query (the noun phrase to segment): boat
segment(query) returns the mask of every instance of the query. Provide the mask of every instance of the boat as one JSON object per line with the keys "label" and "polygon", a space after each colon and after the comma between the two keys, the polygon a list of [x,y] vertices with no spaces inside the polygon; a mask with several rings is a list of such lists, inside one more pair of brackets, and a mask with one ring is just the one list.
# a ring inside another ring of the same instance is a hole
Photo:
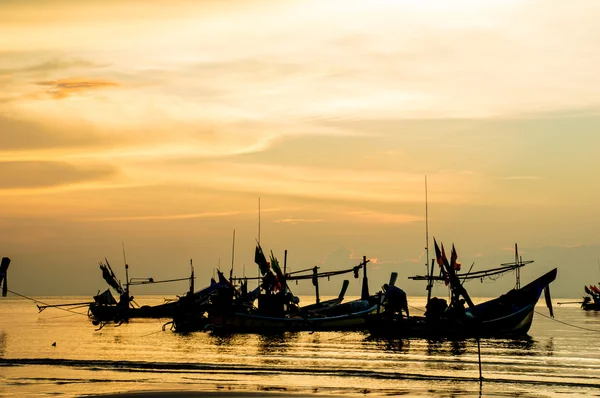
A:
{"label": "boat", "polygon": [[594,285],[590,285],[590,287],[584,286],[584,290],[587,295],[583,299],[581,303],[581,308],[587,311],[591,310],[594,311],[600,311],[600,289]]}
{"label": "boat", "polygon": [[[189,307],[205,300],[210,292],[219,286],[215,281],[215,286],[203,289],[199,291],[194,291],[194,269],[190,262],[192,270],[190,278],[181,278],[166,280],[155,280],[151,278],[129,278],[128,272],[129,266],[125,263],[126,279],[124,287],[113,271],[106,257],[103,262],[98,262],[103,278],[110,287],[103,292],[99,292],[93,297],[93,301],[77,303],[71,303],[48,305],[37,305],[39,313],[48,308],[56,308],[69,307],[67,311],[82,307],[88,306],[88,315],[94,325],[102,327],[109,323],[121,324],[135,318],[172,318]],[[140,306],[134,301],[134,297],[130,295],[130,286],[175,282],[189,280],[190,287],[188,292],[174,300],[167,301],[163,304],[153,305],[144,305]],[[119,294],[119,301],[115,299],[111,292],[111,288]]]}
{"label": "boat", "polygon": [[[364,328],[367,316],[377,311],[379,304],[379,296],[369,296],[366,265],[369,261],[365,256],[360,264],[351,268],[337,271],[319,272],[318,266],[294,272],[286,273],[286,263],[282,271],[277,260],[271,252],[270,263],[266,258],[258,242],[254,256],[262,276],[258,277],[260,284],[250,295],[243,289],[237,289],[232,283],[214,292],[206,302],[186,317],[174,321],[175,332],[187,332],[199,330],[207,330],[230,333],[262,333],[267,334],[291,331],[312,331],[355,330]],[[345,280],[339,296],[331,300],[321,301],[319,293],[319,279],[352,272],[357,279],[361,268],[364,270],[362,295],[360,299],[342,303],[349,281]],[[291,291],[288,285],[288,281],[296,281],[310,279],[315,287],[316,303],[306,306],[300,306],[299,300]],[[244,278],[247,287],[247,280],[256,278]]]}
{"label": "boat", "polygon": [[[543,291],[552,317],[553,315],[550,297],[549,285],[558,276],[556,267],[523,287],[520,286],[520,275],[518,275],[515,288],[492,300],[475,305],[470,298],[462,282],[467,279],[481,278],[492,275],[497,275],[513,270],[518,270],[523,266],[531,262],[516,261],[499,268],[460,275],[456,272],[456,257],[454,246],[451,264],[442,253],[434,239],[437,260],[443,275],[437,277],[433,277],[433,261],[432,272],[427,275],[429,295],[425,316],[408,316],[387,313],[384,308],[375,316],[370,317],[368,328],[372,337],[398,338],[413,337],[427,338],[516,337],[527,335],[532,323],[536,305]],[[451,297],[450,305],[446,305],[446,300],[430,297],[433,280],[444,280],[450,285]],[[425,277],[411,277],[419,280]]]}

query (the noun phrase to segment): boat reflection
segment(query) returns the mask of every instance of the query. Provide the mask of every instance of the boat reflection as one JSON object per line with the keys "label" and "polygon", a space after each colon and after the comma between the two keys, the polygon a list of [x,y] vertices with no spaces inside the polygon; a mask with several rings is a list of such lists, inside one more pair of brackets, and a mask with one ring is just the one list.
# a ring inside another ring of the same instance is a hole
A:
{"label": "boat reflection", "polygon": [[7,336],[6,332],[2,331],[0,333],[0,357],[2,357],[3,358],[5,354],[7,342]]}

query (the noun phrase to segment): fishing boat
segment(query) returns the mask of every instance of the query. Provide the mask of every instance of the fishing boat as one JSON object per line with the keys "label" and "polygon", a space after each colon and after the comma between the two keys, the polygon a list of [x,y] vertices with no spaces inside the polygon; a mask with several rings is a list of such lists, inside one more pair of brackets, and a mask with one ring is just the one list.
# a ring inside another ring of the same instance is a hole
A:
{"label": "fishing boat", "polygon": [[587,295],[583,299],[581,303],[581,308],[587,311],[591,310],[592,311],[600,311],[600,289],[594,285],[590,285],[590,287],[584,286],[584,290]]}
{"label": "fishing boat", "polygon": [[[39,313],[48,308],[62,308],[67,307],[67,311],[88,306],[88,315],[94,325],[102,327],[110,322],[120,324],[134,318],[172,318],[187,308],[205,300],[212,289],[203,289],[199,291],[194,291],[194,270],[190,261],[191,273],[190,278],[181,278],[166,280],[154,280],[154,278],[129,278],[128,270],[129,266],[125,263],[126,281],[124,287],[115,274],[106,257],[104,262],[98,262],[103,278],[110,287],[104,291],[93,296],[93,301],[87,302],[46,305],[37,305]],[[174,300],[170,300],[158,305],[138,305],[130,294],[130,287],[134,286],[174,282],[188,280],[190,284],[189,292]],[[111,288],[119,294],[119,301],[115,299],[111,292]]]}
{"label": "fishing boat", "polygon": [[[351,268],[337,271],[319,272],[319,267],[314,267],[290,273],[286,272],[286,260],[282,270],[276,257],[272,254],[268,263],[258,242],[254,257],[261,273],[259,287],[249,294],[243,289],[236,289],[233,284],[219,289],[201,306],[196,309],[195,314],[188,314],[187,319],[174,320],[175,331],[186,332],[197,330],[209,330],[230,333],[279,333],[287,331],[344,330],[356,330],[365,326],[367,315],[376,312],[378,307],[377,297],[368,295],[368,280],[366,276],[366,265],[369,261],[364,256],[361,264]],[[350,281],[344,280],[340,294],[335,299],[320,301],[319,286],[320,279],[352,272],[357,279],[361,267],[364,271],[361,299],[343,303],[344,296]],[[287,282],[311,279],[315,289],[316,303],[306,306],[300,306],[299,300],[291,291]]]}
{"label": "fishing boat", "polygon": [[[430,274],[424,277],[411,277],[417,280],[428,279],[428,299],[425,316],[406,316],[386,312],[385,308],[377,315],[369,318],[369,333],[375,337],[397,338],[410,337],[435,338],[502,337],[516,337],[526,335],[532,323],[536,305],[543,291],[552,317],[553,315],[550,297],[549,284],[557,277],[557,269],[553,269],[521,288],[519,271],[522,266],[531,262],[516,261],[498,268],[461,275],[456,272],[457,257],[454,248],[450,264],[440,249],[434,239],[437,260],[443,273],[440,277],[433,276],[433,260]],[[501,297],[475,305],[472,301],[463,285],[464,280],[502,274],[513,270],[517,270],[517,285]],[[430,297],[433,280],[443,280],[449,284],[451,293],[450,304],[447,306],[446,300]]]}

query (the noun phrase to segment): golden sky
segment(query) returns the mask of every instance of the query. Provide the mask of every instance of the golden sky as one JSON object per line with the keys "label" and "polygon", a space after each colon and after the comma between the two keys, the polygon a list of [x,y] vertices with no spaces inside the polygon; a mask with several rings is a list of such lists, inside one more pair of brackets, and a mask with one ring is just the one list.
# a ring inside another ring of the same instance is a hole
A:
{"label": "golden sky", "polygon": [[[584,286],[600,279],[596,263],[600,253],[600,190],[598,182],[600,135],[600,26],[600,4],[594,0],[552,3],[537,1],[285,1],[263,0],[144,1],[8,0],[0,4],[0,254],[12,257],[10,288],[25,294],[91,294],[105,287],[96,264],[105,257],[122,272],[122,243],[134,276],[175,277],[188,275],[190,257],[195,263],[198,285],[205,285],[217,266],[228,270],[232,262],[232,233],[236,230],[234,273],[254,275],[253,250],[258,233],[258,201],[261,197],[261,244],[281,259],[286,248],[291,269],[307,268],[317,264],[329,270],[356,264],[363,255],[372,259],[372,289],[377,289],[393,270],[400,273],[400,283],[410,294],[424,294],[424,287],[404,279],[425,269],[425,175],[428,181],[429,232],[448,247],[454,242],[463,263],[482,269],[513,260],[513,243],[518,242],[526,259],[536,260],[522,275],[527,279],[559,265],[558,294],[579,297]],[[475,284],[474,293],[485,294],[487,288]],[[165,290],[181,294],[186,286]],[[576,277],[560,279],[576,268]],[[332,281],[331,295],[342,282]],[[298,287],[300,293],[312,291],[310,286]]]}

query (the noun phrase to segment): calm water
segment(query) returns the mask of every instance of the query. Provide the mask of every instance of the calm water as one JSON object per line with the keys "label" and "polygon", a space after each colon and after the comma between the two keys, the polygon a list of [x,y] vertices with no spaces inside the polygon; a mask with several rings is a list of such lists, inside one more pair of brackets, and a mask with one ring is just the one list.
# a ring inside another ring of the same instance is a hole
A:
{"label": "calm water", "polygon": [[[577,304],[554,306],[556,320],[547,319],[548,311],[540,301],[529,337],[521,340],[481,340],[484,383],[480,390],[476,340],[460,342],[444,341],[438,342],[416,339],[394,340],[373,340],[363,333],[300,332],[276,336],[239,335],[220,337],[202,332],[183,335],[161,330],[164,320],[135,320],[117,327],[110,325],[98,331],[85,316],[50,308],[39,314],[34,302],[9,296],[0,300],[0,396],[71,396],[141,390],[248,391],[285,391],[307,395],[384,396],[485,396],[552,397],[600,396],[600,313],[582,311]],[[53,303],[87,301],[89,297],[38,297],[42,302]],[[424,306],[424,298],[409,298],[412,314],[418,314]],[[138,303],[155,304],[163,301],[162,297],[138,296]],[[77,311],[84,315],[86,308]]]}

